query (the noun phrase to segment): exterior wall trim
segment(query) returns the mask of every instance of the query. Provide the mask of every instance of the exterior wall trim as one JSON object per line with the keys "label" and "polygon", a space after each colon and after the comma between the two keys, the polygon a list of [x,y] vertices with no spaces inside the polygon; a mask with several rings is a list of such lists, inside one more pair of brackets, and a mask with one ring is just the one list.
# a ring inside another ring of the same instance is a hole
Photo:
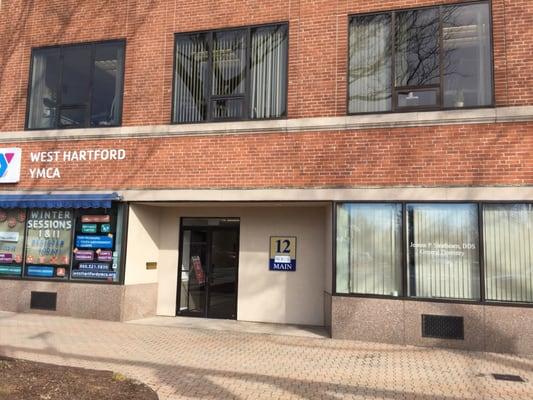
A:
{"label": "exterior wall trim", "polygon": [[[281,189],[277,188],[267,189],[233,190],[189,189],[185,190],[116,190],[125,202],[281,202],[314,201],[318,202],[339,201],[477,201],[498,201],[529,202],[533,200],[533,186],[508,186],[496,187],[402,187],[374,188],[310,189]],[[80,190],[56,192],[44,191],[10,191],[9,194],[23,194],[32,193],[53,194],[68,193],[73,194],[90,192]],[[96,190],[89,193],[98,193]]]}
{"label": "exterior wall trim", "polygon": [[392,113],[309,118],[271,120],[205,123],[172,125],[160,125],[115,127],[79,129],[0,132],[0,143],[70,140],[114,140],[118,138],[138,138],[183,136],[226,135],[273,132],[278,133],[293,133],[315,131],[333,131],[375,129],[386,129],[446,125],[483,124],[527,122],[533,121],[533,106],[521,106],[517,107],[485,108],[477,109],[422,112]]}

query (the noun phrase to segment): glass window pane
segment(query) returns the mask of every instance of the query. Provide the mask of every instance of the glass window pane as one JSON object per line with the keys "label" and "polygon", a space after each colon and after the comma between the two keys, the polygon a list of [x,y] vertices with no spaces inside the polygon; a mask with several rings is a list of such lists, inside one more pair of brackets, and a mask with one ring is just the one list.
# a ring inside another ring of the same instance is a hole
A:
{"label": "glass window pane", "polygon": [[212,109],[213,119],[235,119],[243,117],[243,101],[242,97],[237,99],[222,99],[216,100],[212,102]]}
{"label": "glass window pane", "polygon": [[60,127],[84,127],[86,123],[86,115],[87,117],[86,107],[77,107],[73,108],[60,109],[60,113],[59,118]]}
{"label": "glass window pane", "polygon": [[479,244],[477,204],[408,204],[407,209],[407,250],[409,270],[409,296],[429,298],[480,299],[479,266]]}
{"label": "glass window pane", "polygon": [[389,13],[380,15],[366,16],[353,18],[350,25],[349,62],[349,113],[355,113],[391,111],[391,17]]}
{"label": "glass window pane", "polygon": [[396,30],[395,85],[398,87],[410,86],[415,87],[430,85],[439,84],[440,78],[439,45],[439,12],[438,8],[431,8],[429,9],[413,10],[397,13],[396,24]]}
{"label": "glass window pane", "polygon": [[67,105],[88,105],[89,99],[90,77],[91,79],[91,50],[89,46],[77,46],[73,47],[64,47],[62,55],[63,61],[62,68],[61,101],[63,106]]}
{"label": "glass window pane", "polygon": [[337,239],[336,292],[341,293],[354,293],[398,296],[401,292],[402,241],[401,237],[402,209],[400,204],[344,204],[337,207]]}
{"label": "glass window pane", "polygon": [[71,275],[72,280],[83,280],[107,282],[120,282],[120,269],[123,217],[123,207],[115,206],[111,209],[90,209],[82,210],[78,213],[76,221],[74,245],[72,256],[73,261]]}
{"label": "glass window pane", "polygon": [[208,48],[206,39],[206,35],[203,34],[178,36],[176,42],[174,104],[174,122],[194,122],[205,121],[207,118],[207,100],[208,94],[207,90],[208,76]]}
{"label": "glass window pane", "polygon": [[122,89],[122,85],[124,48],[123,44],[112,43],[110,44],[101,44],[95,45],[95,50],[93,70],[93,80],[91,106],[91,126],[101,126],[118,125],[120,120]]}
{"label": "glass window pane", "polygon": [[251,118],[267,118],[280,117],[284,115],[286,111],[287,60],[287,46],[288,42],[286,26],[278,26],[274,27],[267,27],[255,29],[252,33],[251,44],[251,80],[250,84],[251,96]]}
{"label": "glass window pane", "polygon": [[73,210],[57,209],[30,209],[28,215],[27,222],[26,247],[26,256],[25,275],[29,277],[44,278],[54,278],[67,279],[70,262],[71,245],[73,222]]}
{"label": "glass window pane", "polygon": [[222,96],[243,95],[245,90],[246,64],[246,31],[240,30],[238,31],[217,32],[213,34],[212,69],[212,94],[216,96]]}
{"label": "glass window pane", "polygon": [[490,32],[490,13],[488,4],[472,4],[468,5],[454,5],[444,7],[442,16],[443,22],[443,64],[444,86],[444,102],[446,107],[466,107],[490,105],[492,101],[492,82]]}
{"label": "glass window pane", "polygon": [[22,273],[24,234],[25,230],[26,214],[25,210],[19,209],[0,209],[0,276],[11,276],[20,277]]}
{"label": "glass window pane", "polygon": [[502,205],[492,204],[483,207],[484,243],[485,287],[487,300],[526,302],[533,302],[533,204]]}
{"label": "glass window pane", "polygon": [[399,108],[420,107],[434,107],[438,105],[438,93],[439,93],[437,89],[430,89],[426,90],[409,91],[409,90],[397,92],[398,100],[397,98]]}
{"label": "glass window pane", "polygon": [[28,128],[33,129],[51,128],[55,127],[58,108],[58,98],[60,67],[59,51],[58,47],[53,49],[42,49],[33,51],[32,66],[31,88],[28,121]]}

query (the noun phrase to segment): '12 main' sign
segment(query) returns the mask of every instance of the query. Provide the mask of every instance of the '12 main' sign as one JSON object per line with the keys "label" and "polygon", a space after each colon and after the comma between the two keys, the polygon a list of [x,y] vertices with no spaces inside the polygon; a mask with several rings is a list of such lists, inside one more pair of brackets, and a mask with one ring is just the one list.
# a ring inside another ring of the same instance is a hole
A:
{"label": "'12 main' sign", "polygon": [[0,151],[0,183],[17,183],[20,181],[21,163],[21,154],[22,152],[20,148],[2,148]]}

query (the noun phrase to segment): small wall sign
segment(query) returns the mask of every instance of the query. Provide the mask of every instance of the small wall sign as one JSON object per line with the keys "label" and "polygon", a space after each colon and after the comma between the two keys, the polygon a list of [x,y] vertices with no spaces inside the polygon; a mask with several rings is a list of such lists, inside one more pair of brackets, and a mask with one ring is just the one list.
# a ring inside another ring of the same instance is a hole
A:
{"label": "small wall sign", "polygon": [[270,239],[270,251],[269,270],[274,271],[296,271],[296,237],[292,236],[290,237],[272,236]]}

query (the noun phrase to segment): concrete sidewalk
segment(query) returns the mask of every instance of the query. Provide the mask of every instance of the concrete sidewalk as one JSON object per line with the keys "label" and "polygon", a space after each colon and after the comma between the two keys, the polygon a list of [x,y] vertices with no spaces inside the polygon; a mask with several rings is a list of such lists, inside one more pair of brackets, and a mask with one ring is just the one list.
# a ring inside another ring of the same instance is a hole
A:
{"label": "concrete sidewalk", "polygon": [[[28,314],[0,313],[0,355],[51,363],[117,371],[148,384],[158,391],[161,399],[416,399],[424,400],[502,399],[533,400],[533,360],[506,355],[398,346],[307,337],[285,336],[234,331],[118,323]],[[526,383],[499,381],[492,378],[492,373],[520,375]]]}

